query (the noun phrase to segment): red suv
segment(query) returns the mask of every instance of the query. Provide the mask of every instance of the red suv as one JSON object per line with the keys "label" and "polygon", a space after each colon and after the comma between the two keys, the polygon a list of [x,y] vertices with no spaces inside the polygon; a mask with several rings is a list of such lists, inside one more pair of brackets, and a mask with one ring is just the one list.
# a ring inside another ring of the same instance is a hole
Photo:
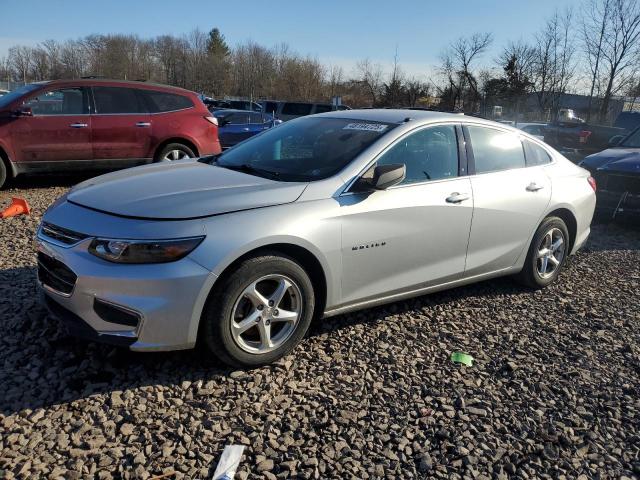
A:
{"label": "red suv", "polygon": [[0,186],[8,179],[22,173],[95,169],[117,169],[155,161],[173,160],[219,153],[221,149],[218,137],[217,121],[210,113],[196,93],[173,87],[141,82],[89,79],[53,81],[29,84],[0,97]]}

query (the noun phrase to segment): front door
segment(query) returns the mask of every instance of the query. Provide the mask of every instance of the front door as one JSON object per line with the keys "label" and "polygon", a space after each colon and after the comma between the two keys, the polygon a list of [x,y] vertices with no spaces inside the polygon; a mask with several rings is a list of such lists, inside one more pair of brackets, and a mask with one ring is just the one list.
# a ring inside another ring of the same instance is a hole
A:
{"label": "front door", "polygon": [[10,130],[15,153],[15,161],[20,162],[35,162],[87,160],[91,160],[92,156],[91,131],[91,119],[89,114],[87,96],[85,90],[80,87],[66,87],[42,92],[27,100],[23,105],[22,110],[30,109],[32,116],[20,116],[13,119]]}
{"label": "front door", "polygon": [[152,123],[149,114],[141,96],[138,95],[135,89],[123,87],[115,87],[98,86],[92,87],[95,109],[92,115],[93,139],[93,148],[94,158],[98,160],[120,160],[143,159],[151,158],[153,154],[150,150],[152,131]]}
{"label": "front door", "polygon": [[458,143],[455,125],[442,125],[420,129],[402,138],[379,157],[376,165],[405,163],[407,176],[401,184],[384,191],[346,194],[340,198],[344,209],[342,242],[343,266],[342,300],[345,304],[382,296],[388,294],[448,282],[459,278],[463,275],[473,208],[473,198],[469,177],[459,175]]}
{"label": "front door", "polygon": [[465,129],[470,138],[476,175],[471,176],[474,198],[474,214],[468,250],[466,277],[500,270],[513,266],[524,249],[528,247],[529,240],[540,222],[550,200],[551,192],[551,183],[541,166],[527,166],[522,142],[517,134],[503,130],[479,126],[469,126]]}

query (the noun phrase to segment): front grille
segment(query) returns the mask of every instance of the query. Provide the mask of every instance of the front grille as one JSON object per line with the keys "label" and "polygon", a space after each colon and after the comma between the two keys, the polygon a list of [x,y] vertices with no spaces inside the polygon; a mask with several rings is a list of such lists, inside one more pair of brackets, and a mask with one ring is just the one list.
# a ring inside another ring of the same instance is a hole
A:
{"label": "front grille", "polygon": [[73,245],[89,237],[87,235],[57,226],[47,222],[42,222],[41,227],[41,233],[46,236],[66,245]]}
{"label": "front grille", "polygon": [[77,278],[76,274],[61,262],[47,255],[42,252],[38,252],[37,261],[38,259],[38,278],[42,284],[57,292],[67,295],[71,294],[74,288]]}

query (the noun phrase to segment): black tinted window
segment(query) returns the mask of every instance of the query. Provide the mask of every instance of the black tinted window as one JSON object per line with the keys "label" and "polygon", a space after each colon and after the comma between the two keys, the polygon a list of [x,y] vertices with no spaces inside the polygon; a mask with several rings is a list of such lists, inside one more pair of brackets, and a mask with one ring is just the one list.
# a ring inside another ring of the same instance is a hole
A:
{"label": "black tinted window", "polygon": [[403,138],[399,141],[379,158],[376,165],[397,164],[406,164],[406,177],[402,184],[407,184],[456,177],[458,173],[458,147],[455,127],[451,125],[444,125],[424,129]]}
{"label": "black tinted window", "polygon": [[147,111],[139,104],[138,97],[134,89],[118,87],[94,87],[93,92],[96,108],[96,113],[103,114],[143,113]]}
{"label": "black tinted window", "polygon": [[522,144],[517,134],[512,133],[490,128],[477,126],[468,126],[475,164],[476,173],[481,173],[525,167],[525,158]]}
{"label": "black tinted window", "polygon": [[180,95],[165,92],[145,90],[141,90],[140,92],[145,98],[148,105],[149,111],[153,113],[174,111],[194,107],[193,102],[188,97]]}
{"label": "black tinted window", "polygon": [[526,162],[528,166],[539,165],[550,163],[552,160],[550,156],[545,149],[531,141],[527,140],[524,141],[526,152]]}
{"label": "black tinted window", "polygon": [[268,113],[272,114],[278,110],[278,103],[276,102],[265,102],[264,105],[264,111]]}
{"label": "black tinted window", "polygon": [[81,88],[68,88],[45,92],[25,102],[24,106],[32,109],[33,115],[74,115],[87,113],[83,93]]}
{"label": "black tinted window", "polygon": [[319,105],[316,105],[315,113],[322,113],[331,111],[332,109],[331,105],[317,104]]}
{"label": "black tinted window", "polygon": [[300,116],[309,115],[311,112],[312,104],[302,103],[286,103],[283,105],[282,112],[283,115],[296,115]]}
{"label": "black tinted window", "polygon": [[226,116],[225,115],[225,120],[227,120],[229,124],[247,124],[248,122],[248,115],[243,113],[234,113]]}

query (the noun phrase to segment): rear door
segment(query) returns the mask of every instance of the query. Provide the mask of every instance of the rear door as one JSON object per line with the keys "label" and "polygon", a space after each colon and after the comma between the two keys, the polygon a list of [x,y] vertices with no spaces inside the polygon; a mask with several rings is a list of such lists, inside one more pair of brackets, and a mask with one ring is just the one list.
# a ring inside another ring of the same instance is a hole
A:
{"label": "rear door", "polygon": [[65,87],[54,89],[46,90],[29,99],[23,104],[23,108],[30,108],[33,116],[24,116],[16,117],[11,125],[10,132],[17,162],[46,162],[51,161],[58,162],[80,160],[91,160],[92,156],[91,129],[91,119],[89,112],[87,91],[81,87]]}
{"label": "rear door", "polygon": [[469,125],[464,128],[466,137],[470,146],[470,170],[476,174],[470,177],[474,200],[474,209],[465,276],[469,276],[496,271],[513,266],[523,250],[528,247],[529,240],[540,222],[550,200],[551,192],[551,182],[540,165],[526,165],[524,146],[518,133],[485,126]]}
{"label": "rear door", "polygon": [[93,86],[92,89],[94,104],[92,116],[93,149],[94,158],[98,160],[117,160],[150,159],[153,155],[151,148],[152,126],[149,114],[141,96],[136,89],[124,87],[100,86]]}

